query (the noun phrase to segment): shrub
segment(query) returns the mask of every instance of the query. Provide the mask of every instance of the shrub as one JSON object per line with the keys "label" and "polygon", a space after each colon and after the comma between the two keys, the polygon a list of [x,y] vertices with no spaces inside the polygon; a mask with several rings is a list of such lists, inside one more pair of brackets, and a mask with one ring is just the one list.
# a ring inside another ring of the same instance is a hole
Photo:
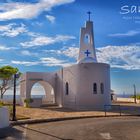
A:
{"label": "shrub", "polygon": [[8,105],[9,113],[11,118],[13,115],[13,106],[12,105]]}
{"label": "shrub", "polygon": [[[140,95],[136,95],[136,99],[140,99]],[[133,95],[129,96],[132,98],[135,98],[135,96]]]}
{"label": "shrub", "polygon": [[0,101],[0,107],[6,106],[8,108],[10,117],[12,117],[13,111],[13,106],[12,105],[8,105],[6,104],[2,101]]}
{"label": "shrub", "polygon": [[0,101],[0,107],[4,106],[4,102],[2,101]]}
{"label": "shrub", "polygon": [[33,102],[33,99],[29,98],[30,99],[25,99],[24,102],[26,107],[29,107],[29,104]]}

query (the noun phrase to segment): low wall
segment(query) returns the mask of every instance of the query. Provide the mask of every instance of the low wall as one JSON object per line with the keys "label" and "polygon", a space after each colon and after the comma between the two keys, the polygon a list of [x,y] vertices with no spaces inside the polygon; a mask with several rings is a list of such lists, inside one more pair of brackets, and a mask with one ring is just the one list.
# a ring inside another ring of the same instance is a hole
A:
{"label": "low wall", "polygon": [[9,126],[9,109],[6,107],[0,107],[0,128],[4,128]]}
{"label": "low wall", "polygon": [[[42,104],[42,98],[32,98],[33,102],[29,103],[29,107],[40,107]],[[26,108],[26,103],[24,102],[25,98],[21,98],[20,106],[21,104],[21,106],[25,106]]]}
{"label": "low wall", "polygon": [[[117,101],[124,102],[129,102],[134,103],[134,98],[121,98],[117,97]],[[137,100],[137,103],[140,103],[140,100]]]}
{"label": "low wall", "polygon": [[40,107],[42,104],[42,98],[32,98],[33,100],[33,102],[28,105],[31,107]]}

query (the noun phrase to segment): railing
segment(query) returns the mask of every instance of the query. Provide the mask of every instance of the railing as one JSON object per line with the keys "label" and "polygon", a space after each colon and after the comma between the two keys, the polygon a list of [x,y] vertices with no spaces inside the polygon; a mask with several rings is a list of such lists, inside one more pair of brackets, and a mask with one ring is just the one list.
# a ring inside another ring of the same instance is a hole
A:
{"label": "railing", "polygon": [[105,118],[107,116],[107,112],[111,112],[116,113],[117,110],[120,117],[122,114],[121,106],[119,105],[104,105]]}

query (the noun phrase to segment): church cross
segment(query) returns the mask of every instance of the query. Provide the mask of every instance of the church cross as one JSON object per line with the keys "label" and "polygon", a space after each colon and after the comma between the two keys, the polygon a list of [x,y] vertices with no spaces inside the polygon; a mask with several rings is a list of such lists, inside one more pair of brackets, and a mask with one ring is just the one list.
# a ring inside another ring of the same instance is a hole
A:
{"label": "church cross", "polygon": [[91,54],[88,50],[84,52],[88,58],[89,54]]}
{"label": "church cross", "polygon": [[91,13],[89,10],[87,13],[89,17],[89,21],[90,21],[90,17]]}

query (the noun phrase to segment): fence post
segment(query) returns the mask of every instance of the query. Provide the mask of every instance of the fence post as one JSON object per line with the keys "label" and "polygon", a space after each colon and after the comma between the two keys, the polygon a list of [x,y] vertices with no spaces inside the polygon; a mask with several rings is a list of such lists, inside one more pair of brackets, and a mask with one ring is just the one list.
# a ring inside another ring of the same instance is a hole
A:
{"label": "fence post", "polygon": [[106,105],[104,105],[105,116],[106,118]]}
{"label": "fence post", "polygon": [[121,106],[119,104],[120,113],[120,117],[121,115]]}

